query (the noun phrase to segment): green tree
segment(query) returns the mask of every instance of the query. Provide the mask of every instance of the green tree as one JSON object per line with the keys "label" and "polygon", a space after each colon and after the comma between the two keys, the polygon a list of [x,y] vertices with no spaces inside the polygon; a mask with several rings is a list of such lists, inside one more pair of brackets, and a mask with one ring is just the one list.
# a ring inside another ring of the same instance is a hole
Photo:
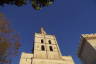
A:
{"label": "green tree", "polygon": [[54,0],[0,0],[0,5],[3,6],[6,4],[8,5],[12,5],[21,6],[31,3],[32,7],[37,10],[40,10],[42,8],[50,5],[53,4]]}
{"label": "green tree", "polygon": [[0,15],[0,64],[7,64],[5,63],[12,64],[10,62],[10,58],[17,55],[18,54],[18,50],[20,47],[20,39],[17,33],[11,28],[9,22],[3,17],[5,16]]}

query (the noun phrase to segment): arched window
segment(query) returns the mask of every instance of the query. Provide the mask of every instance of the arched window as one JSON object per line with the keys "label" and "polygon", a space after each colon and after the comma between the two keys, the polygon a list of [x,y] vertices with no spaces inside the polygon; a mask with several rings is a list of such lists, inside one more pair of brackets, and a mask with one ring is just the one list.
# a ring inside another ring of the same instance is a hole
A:
{"label": "arched window", "polygon": [[41,43],[44,43],[43,39],[41,39]]}
{"label": "arched window", "polygon": [[50,51],[54,51],[53,50],[52,46],[49,46]]}
{"label": "arched window", "polygon": [[48,44],[51,44],[51,40],[47,41],[50,43]]}
{"label": "arched window", "polygon": [[41,50],[44,51],[45,51],[45,49],[44,45],[41,45]]}

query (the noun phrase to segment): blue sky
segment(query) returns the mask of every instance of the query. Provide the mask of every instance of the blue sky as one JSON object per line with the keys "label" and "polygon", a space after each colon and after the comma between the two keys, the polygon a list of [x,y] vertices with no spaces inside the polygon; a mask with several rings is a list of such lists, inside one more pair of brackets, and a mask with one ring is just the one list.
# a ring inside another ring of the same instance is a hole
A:
{"label": "blue sky", "polygon": [[[12,6],[0,7],[0,12],[4,13],[7,18],[10,22],[12,27],[20,34],[21,38],[22,47],[20,48],[20,52],[31,52],[30,50],[32,49],[32,45],[34,38],[33,36],[35,32],[39,32],[40,28],[43,27],[44,27],[47,33],[51,34],[55,34],[57,38],[60,49],[62,53],[62,55],[71,55],[73,58],[76,64],[81,64],[77,56],[77,52],[79,44],[80,36],[80,34],[91,33],[96,33],[96,0],[56,0],[53,6],[46,7],[39,11],[34,10],[30,5],[25,6],[21,7]],[[19,57],[15,57],[13,60],[12,64],[19,64],[20,54]]]}

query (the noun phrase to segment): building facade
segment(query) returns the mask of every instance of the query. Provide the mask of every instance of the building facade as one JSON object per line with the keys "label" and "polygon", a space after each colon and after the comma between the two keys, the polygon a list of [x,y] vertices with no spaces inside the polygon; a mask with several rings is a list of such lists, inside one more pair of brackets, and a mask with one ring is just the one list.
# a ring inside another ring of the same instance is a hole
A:
{"label": "building facade", "polygon": [[82,34],[81,37],[80,42],[80,46],[78,52],[78,57],[81,59],[82,63],[87,64],[96,64],[96,34]]}
{"label": "building facade", "polygon": [[53,35],[49,35],[45,32],[43,28],[41,28],[40,33],[35,33],[34,46],[33,53],[25,53],[23,52],[21,56],[20,63],[21,64],[74,64],[73,60],[71,56],[62,56],[62,55],[60,51],[59,47],[57,43],[56,37]]}

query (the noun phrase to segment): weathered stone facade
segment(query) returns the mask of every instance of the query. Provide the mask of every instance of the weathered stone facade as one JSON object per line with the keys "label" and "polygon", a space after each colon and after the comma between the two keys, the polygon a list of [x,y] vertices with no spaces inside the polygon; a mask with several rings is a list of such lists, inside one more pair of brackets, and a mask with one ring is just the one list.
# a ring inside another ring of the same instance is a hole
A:
{"label": "weathered stone facade", "polygon": [[96,64],[96,34],[82,34],[80,42],[80,47],[78,51],[78,56],[84,64]]}
{"label": "weathered stone facade", "polygon": [[43,28],[42,27],[40,33],[35,33],[34,45],[34,49],[33,53],[22,53],[20,61],[20,64],[74,64],[73,60],[71,56],[62,56],[58,45],[57,42],[57,41],[54,35],[49,35],[45,32]]}

